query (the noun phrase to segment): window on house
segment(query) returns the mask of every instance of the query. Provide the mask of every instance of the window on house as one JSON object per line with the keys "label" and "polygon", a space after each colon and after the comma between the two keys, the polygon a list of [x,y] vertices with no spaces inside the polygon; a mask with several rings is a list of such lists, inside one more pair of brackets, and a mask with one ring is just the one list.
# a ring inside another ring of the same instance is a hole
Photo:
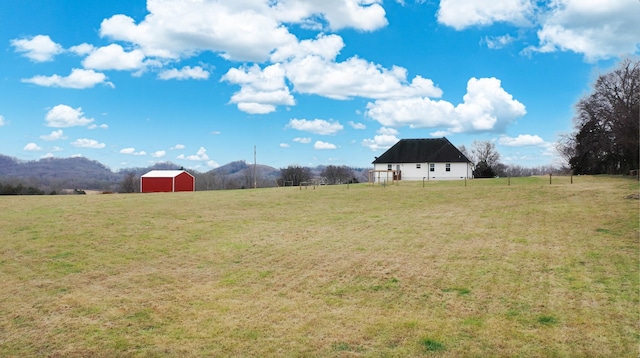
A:
{"label": "window on house", "polygon": [[388,164],[388,169],[386,170],[392,170],[392,164]]}
{"label": "window on house", "polygon": [[416,169],[420,169],[421,168],[421,164],[419,163],[416,164]]}
{"label": "window on house", "polygon": [[450,172],[451,170],[451,165],[450,163],[446,163],[446,172]]}
{"label": "window on house", "polygon": [[435,170],[435,165],[434,163],[430,163],[429,166],[429,168],[430,172],[434,172]]}

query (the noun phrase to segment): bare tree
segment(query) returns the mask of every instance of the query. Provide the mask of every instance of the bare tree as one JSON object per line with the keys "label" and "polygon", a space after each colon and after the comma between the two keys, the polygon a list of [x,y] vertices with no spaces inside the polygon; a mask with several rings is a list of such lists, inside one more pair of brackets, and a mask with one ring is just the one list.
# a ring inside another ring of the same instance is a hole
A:
{"label": "bare tree", "polygon": [[295,186],[300,185],[301,182],[308,182],[311,178],[311,172],[310,168],[293,165],[286,168],[280,169],[280,178],[278,179],[279,185],[285,185],[286,182],[291,182]]}
{"label": "bare tree", "polygon": [[574,134],[561,134],[559,140],[556,145],[556,149],[564,161],[564,165],[570,165],[571,160],[576,154],[576,140]]}
{"label": "bare tree", "polygon": [[322,171],[320,175],[326,178],[329,184],[342,184],[352,182],[354,179],[354,175],[353,170],[346,166],[340,166],[330,165],[325,167]]}
{"label": "bare tree", "polygon": [[134,172],[127,172],[122,180],[120,184],[120,192],[125,193],[133,193],[138,191],[137,189],[139,186],[138,181]]}
{"label": "bare tree", "polygon": [[194,173],[196,180],[196,191],[202,191],[211,190],[215,189],[216,176],[213,171],[210,171],[206,173]]}
{"label": "bare tree", "polygon": [[[242,179],[243,185],[242,183],[242,188],[253,188],[254,180],[254,168],[251,166],[242,170]],[[257,178],[256,181],[257,183]]]}
{"label": "bare tree", "polygon": [[609,73],[599,76],[594,85],[593,92],[578,102],[574,122],[576,126],[574,153],[570,161],[573,171],[578,174],[623,174],[640,166],[640,154],[638,149],[640,145],[640,62],[627,59],[621,62],[618,68]]}
{"label": "bare tree", "polygon": [[471,149],[471,155],[472,159],[476,164],[482,162],[486,163],[490,166],[495,166],[499,163],[500,159],[500,155],[497,151],[494,143],[490,141],[473,141]]}
{"label": "bare tree", "polygon": [[475,168],[473,173],[475,177],[480,178],[495,177],[500,166],[500,155],[497,151],[493,142],[489,141],[475,141],[472,143],[471,154],[471,160],[474,162]]}

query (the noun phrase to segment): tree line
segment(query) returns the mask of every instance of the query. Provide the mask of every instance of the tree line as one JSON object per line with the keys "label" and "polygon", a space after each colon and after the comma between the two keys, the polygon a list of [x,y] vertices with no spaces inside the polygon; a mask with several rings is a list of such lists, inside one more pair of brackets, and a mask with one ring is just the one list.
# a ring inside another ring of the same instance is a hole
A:
{"label": "tree line", "polygon": [[473,172],[473,178],[480,178],[507,177],[520,177],[552,174],[566,174],[570,172],[569,167],[560,167],[552,165],[548,165],[532,167],[526,167],[514,164],[505,164],[501,162],[501,156],[493,142],[489,141],[474,141],[469,150],[463,145],[458,148],[472,163],[474,167]]}
{"label": "tree line", "polygon": [[[44,191],[35,187],[31,186],[25,186],[22,184],[12,185],[14,184],[4,184],[0,183],[0,195],[44,195],[45,193]],[[56,194],[55,191],[50,194]]]}
{"label": "tree line", "polygon": [[280,168],[280,176],[277,182],[279,186],[297,186],[306,183],[322,184],[329,185],[342,184],[359,183],[362,178],[357,178],[362,176],[362,171],[360,170],[358,176],[355,170],[347,166],[338,166],[332,165],[324,166],[319,173],[314,174],[310,168],[297,165],[292,165],[285,168]]}

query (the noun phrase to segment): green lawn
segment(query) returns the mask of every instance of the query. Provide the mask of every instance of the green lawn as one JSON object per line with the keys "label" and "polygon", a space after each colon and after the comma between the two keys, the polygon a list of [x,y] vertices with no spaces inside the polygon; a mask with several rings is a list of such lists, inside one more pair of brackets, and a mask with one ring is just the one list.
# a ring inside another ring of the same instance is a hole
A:
{"label": "green lawn", "polygon": [[638,192],[638,182],[622,177],[580,177],[552,177],[523,178],[499,179],[442,182],[407,182],[385,186],[359,185],[199,192],[191,193],[0,197],[0,357],[48,356],[61,357],[168,356],[299,356],[316,357],[501,356],[540,357],[557,356],[638,357],[640,340],[640,295],[639,200],[625,198]]}

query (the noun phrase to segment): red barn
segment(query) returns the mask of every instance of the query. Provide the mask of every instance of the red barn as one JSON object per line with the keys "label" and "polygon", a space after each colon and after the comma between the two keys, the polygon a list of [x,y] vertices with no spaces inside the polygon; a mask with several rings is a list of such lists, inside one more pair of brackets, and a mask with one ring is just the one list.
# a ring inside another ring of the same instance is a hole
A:
{"label": "red barn", "polygon": [[141,176],[140,180],[141,180],[140,186],[143,193],[157,192],[172,192],[195,191],[195,179],[193,175],[183,170],[153,170]]}

